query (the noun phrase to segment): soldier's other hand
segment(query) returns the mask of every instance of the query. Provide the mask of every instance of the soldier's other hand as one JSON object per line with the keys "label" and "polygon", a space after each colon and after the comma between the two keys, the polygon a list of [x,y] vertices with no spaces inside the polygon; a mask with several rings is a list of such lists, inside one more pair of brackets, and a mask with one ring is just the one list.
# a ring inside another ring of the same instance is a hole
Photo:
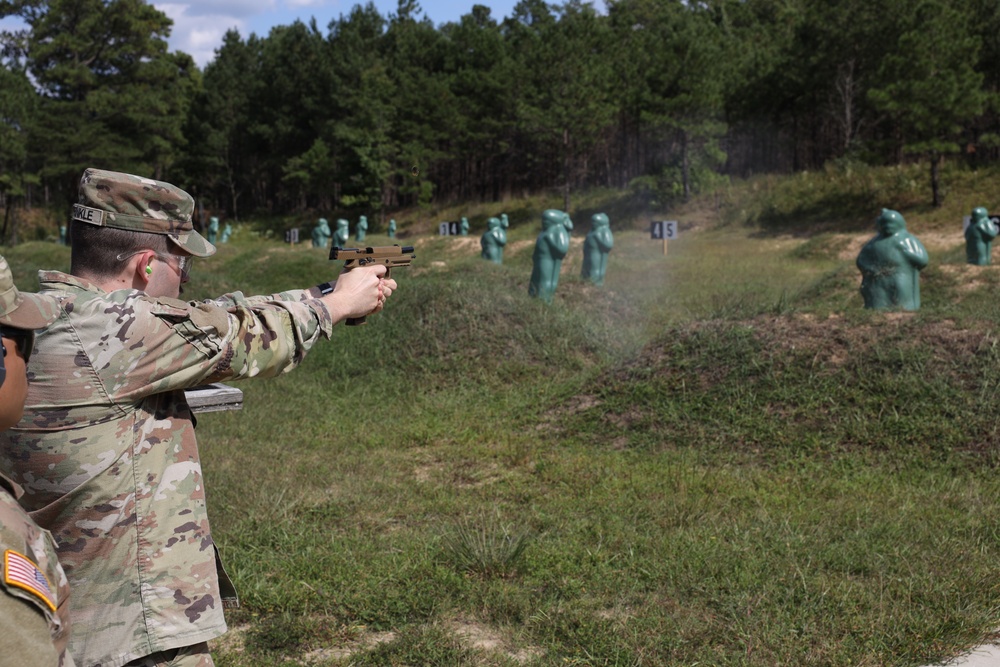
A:
{"label": "soldier's other hand", "polygon": [[387,268],[381,264],[356,268],[340,274],[332,292],[322,298],[335,322],[350,318],[359,318],[380,311],[388,297],[396,287],[396,282],[391,279],[384,279]]}

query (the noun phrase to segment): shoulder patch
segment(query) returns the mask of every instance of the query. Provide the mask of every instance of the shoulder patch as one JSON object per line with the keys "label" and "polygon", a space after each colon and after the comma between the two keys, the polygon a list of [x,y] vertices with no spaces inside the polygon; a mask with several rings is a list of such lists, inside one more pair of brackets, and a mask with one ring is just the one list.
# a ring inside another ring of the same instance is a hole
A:
{"label": "shoulder patch", "polygon": [[3,579],[4,583],[27,592],[43,601],[48,608],[54,613],[57,609],[52,591],[48,581],[44,574],[33,561],[18,552],[9,549],[4,552],[3,559]]}

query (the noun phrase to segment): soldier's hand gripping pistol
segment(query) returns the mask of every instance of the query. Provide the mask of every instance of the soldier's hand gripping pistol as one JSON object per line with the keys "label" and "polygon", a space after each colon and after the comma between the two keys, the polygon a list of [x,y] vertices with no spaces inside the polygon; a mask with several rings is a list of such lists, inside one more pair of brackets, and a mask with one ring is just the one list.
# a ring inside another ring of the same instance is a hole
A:
{"label": "soldier's hand gripping pistol", "polygon": [[[332,247],[329,256],[329,260],[345,260],[344,270],[350,270],[358,267],[379,264],[385,265],[387,269],[384,277],[389,278],[392,268],[398,267],[409,266],[415,257],[413,246],[405,246],[393,245],[391,246],[384,246],[360,248],[348,248]],[[351,326],[366,324],[366,317],[346,319],[346,325]]]}

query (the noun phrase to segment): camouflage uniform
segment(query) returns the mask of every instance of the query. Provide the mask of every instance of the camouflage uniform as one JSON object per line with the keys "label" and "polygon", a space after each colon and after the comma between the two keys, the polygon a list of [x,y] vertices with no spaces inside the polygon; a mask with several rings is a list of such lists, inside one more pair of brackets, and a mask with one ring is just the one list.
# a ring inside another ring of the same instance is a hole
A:
{"label": "camouflage uniform", "polygon": [[69,638],[68,609],[69,584],[56,556],[56,549],[49,532],[40,528],[16,502],[20,489],[0,474],[0,554],[3,574],[2,585],[5,594],[0,597],[0,657],[3,663],[23,667],[71,667],[75,662],[65,651]]}
{"label": "camouflage uniform", "polygon": [[[16,502],[23,490],[0,473],[0,590],[0,660],[3,664],[24,667],[73,667],[74,661],[66,651],[69,635],[68,580],[57,559],[55,544],[49,532],[39,527]],[[11,270],[5,258],[0,255],[0,325],[27,331],[47,326],[58,316],[59,304],[53,299],[19,291],[14,284]],[[3,390],[3,400],[12,402],[0,407],[0,418],[5,426],[19,415],[23,402],[22,390]],[[0,356],[0,388],[8,379],[4,358]]]}
{"label": "camouflage uniform", "polygon": [[[325,305],[302,290],[249,298],[237,292],[203,304],[150,296],[133,288],[107,292],[86,280],[60,272],[40,272],[41,292],[62,298],[60,318],[38,336],[29,369],[32,377],[24,419],[0,439],[0,466],[10,469],[26,491],[20,502],[37,522],[52,531],[73,592],[71,651],[80,666],[116,667],[154,653],[201,643],[226,632],[222,604],[235,602],[235,591],[222,569],[210,532],[193,417],[182,390],[214,381],[273,376],[292,369],[319,338],[331,336],[332,321]],[[185,203],[188,229],[171,226],[180,238],[193,233],[190,227],[190,203]],[[111,181],[110,196],[117,197],[122,183]]]}

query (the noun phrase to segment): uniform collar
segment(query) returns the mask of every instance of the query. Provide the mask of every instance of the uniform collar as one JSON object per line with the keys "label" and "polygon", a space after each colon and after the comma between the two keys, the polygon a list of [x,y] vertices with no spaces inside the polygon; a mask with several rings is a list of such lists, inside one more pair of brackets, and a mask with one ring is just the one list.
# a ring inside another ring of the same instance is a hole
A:
{"label": "uniform collar", "polygon": [[40,270],[38,275],[40,288],[42,290],[50,290],[54,289],[61,290],[82,291],[89,291],[105,294],[105,290],[89,280],[76,276],[58,271]]}

